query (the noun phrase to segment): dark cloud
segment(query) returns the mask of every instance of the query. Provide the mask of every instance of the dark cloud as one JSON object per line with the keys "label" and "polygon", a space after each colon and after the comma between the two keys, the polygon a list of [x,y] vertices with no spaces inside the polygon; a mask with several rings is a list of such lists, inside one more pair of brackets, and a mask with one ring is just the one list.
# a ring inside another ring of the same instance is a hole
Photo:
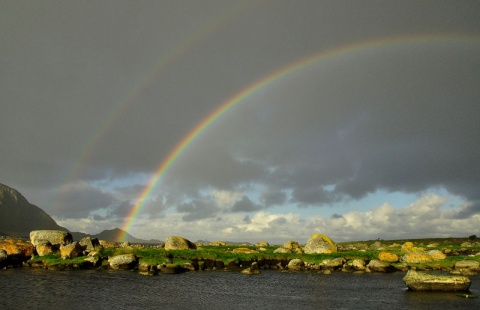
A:
{"label": "dark cloud", "polygon": [[[32,202],[58,218],[121,222],[136,203],[146,184],[180,141],[224,102],[256,81],[305,57],[342,47],[372,40],[379,40],[369,48],[328,58],[295,71],[246,97],[209,125],[176,159],[146,200],[141,213],[147,218],[158,219],[178,211],[186,222],[227,216],[230,211],[242,222],[243,214],[276,207],[317,207],[360,199],[377,192],[419,193],[441,188],[465,200],[468,205],[450,216],[464,219],[479,212],[480,147],[479,98],[480,2],[465,0],[458,3],[404,1],[380,4],[376,1],[357,3],[300,1],[294,4],[288,2],[224,1],[134,3],[119,1],[113,5],[66,2],[55,4],[41,1],[25,6],[11,1],[0,12],[0,92],[2,96],[0,119],[0,181],[19,190]],[[213,193],[223,191],[242,199],[222,206]],[[382,44],[383,39],[424,34],[424,39]],[[444,40],[434,40],[432,35],[444,35]]]}

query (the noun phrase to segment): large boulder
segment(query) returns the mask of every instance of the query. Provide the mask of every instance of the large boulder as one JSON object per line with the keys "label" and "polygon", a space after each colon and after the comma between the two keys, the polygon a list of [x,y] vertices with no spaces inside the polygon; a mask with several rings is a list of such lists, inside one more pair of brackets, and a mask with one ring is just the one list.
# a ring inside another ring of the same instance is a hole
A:
{"label": "large boulder", "polygon": [[36,230],[30,232],[30,240],[33,245],[36,246],[38,242],[45,240],[50,242],[54,248],[58,249],[62,245],[71,244],[73,241],[72,235],[68,232],[59,230]]}
{"label": "large boulder", "polygon": [[313,234],[308,240],[305,246],[305,250],[304,250],[306,254],[313,254],[330,253],[337,252],[337,247],[333,241],[328,237],[322,234]]}
{"label": "large boulder", "polygon": [[409,270],[403,280],[405,284],[410,290],[421,291],[468,291],[471,284],[471,280],[467,277],[463,276],[445,276],[429,274],[423,272],[419,272],[411,270]]}
{"label": "large boulder", "polygon": [[62,259],[71,259],[82,255],[83,253],[83,248],[78,242],[74,242],[69,244],[60,246],[60,255]]}
{"label": "large boulder", "polygon": [[195,244],[188,240],[182,237],[178,236],[171,236],[166,238],[165,243],[165,250],[179,250],[196,249],[197,247]]}
{"label": "large boulder", "polygon": [[108,259],[109,264],[112,269],[119,269],[126,270],[133,269],[138,263],[138,258],[133,254],[123,254],[121,255],[113,256]]}

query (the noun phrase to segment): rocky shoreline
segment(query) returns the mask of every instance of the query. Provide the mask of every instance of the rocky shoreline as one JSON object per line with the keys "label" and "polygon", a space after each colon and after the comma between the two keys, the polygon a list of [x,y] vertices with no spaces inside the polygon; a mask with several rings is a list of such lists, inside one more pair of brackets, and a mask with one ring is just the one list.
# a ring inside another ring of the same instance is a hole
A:
{"label": "rocky shoreline", "polygon": [[143,275],[172,274],[190,271],[235,271],[250,275],[260,274],[262,270],[279,270],[285,272],[315,272],[323,274],[330,274],[334,272],[379,273],[418,271],[438,271],[448,274],[462,276],[475,276],[480,274],[480,244],[473,242],[458,245],[438,244],[415,244],[410,241],[402,243],[376,241],[370,244],[360,242],[345,244],[336,244],[326,236],[318,234],[313,235],[303,246],[294,241],[290,241],[278,246],[271,246],[264,240],[254,245],[229,245],[224,242],[212,242],[208,244],[196,244],[184,238],[176,236],[167,237],[164,244],[154,246],[137,244],[108,242],[87,237],[75,242],[67,231],[31,231],[30,240],[7,237],[0,238],[0,268],[42,268],[52,270],[80,270],[84,269],[117,270],[131,270]]}

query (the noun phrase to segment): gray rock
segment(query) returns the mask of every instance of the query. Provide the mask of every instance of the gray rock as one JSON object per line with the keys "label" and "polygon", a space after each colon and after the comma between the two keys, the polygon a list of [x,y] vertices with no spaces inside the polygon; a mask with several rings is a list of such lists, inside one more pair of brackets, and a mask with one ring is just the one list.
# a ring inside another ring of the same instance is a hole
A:
{"label": "gray rock", "polygon": [[97,247],[101,247],[101,246],[98,239],[97,238],[85,237],[79,241],[79,243],[83,248],[84,250],[89,251],[87,252],[94,251]]}
{"label": "gray rock", "polygon": [[112,269],[119,269],[126,270],[133,269],[138,263],[138,258],[133,254],[123,254],[121,255],[113,256],[108,259],[109,264]]}
{"label": "gray rock", "polygon": [[165,243],[165,250],[179,250],[196,249],[197,247],[195,244],[188,240],[182,237],[178,236],[171,236],[166,238]]}
{"label": "gray rock", "polygon": [[480,274],[480,262],[472,260],[464,260],[460,261],[455,262],[454,272],[453,270],[452,273],[457,273],[463,275],[476,275]]}
{"label": "gray rock", "polygon": [[69,244],[60,246],[60,255],[62,259],[71,259],[82,255],[83,253],[83,248],[78,242],[74,242]]}
{"label": "gray rock", "polygon": [[337,248],[336,246],[330,238],[324,235],[320,234],[313,234],[308,240],[305,246],[305,253],[308,254],[313,254],[330,253],[337,252]]}
{"label": "gray rock", "polygon": [[297,259],[294,259],[290,260],[287,266],[288,269],[291,270],[300,270],[304,268],[305,264],[301,259],[295,258]]}
{"label": "gray rock", "polygon": [[463,276],[445,276],[435,275],[409,270],[403,280],[405,284],[410,290],[421,291],[468,291],[471,284],[471,280],[467,277]]}
{"label": "gray rock", "polygon": [[58,249],[62,245],[71,244],[73,241],[72,235],[69,232],[57,230],[36,230],[31,232],[30,233],[30,241],[35,247],[40,240],[46,240],[50,242],[54,248]]}
{"label": "gray rock", "polygon": [[339,257],[338,258],[332,259],[328,259],[323,261],[321,265],[323,269],[338,269],[342,267],[344,263],[345,262],[343,258]]}

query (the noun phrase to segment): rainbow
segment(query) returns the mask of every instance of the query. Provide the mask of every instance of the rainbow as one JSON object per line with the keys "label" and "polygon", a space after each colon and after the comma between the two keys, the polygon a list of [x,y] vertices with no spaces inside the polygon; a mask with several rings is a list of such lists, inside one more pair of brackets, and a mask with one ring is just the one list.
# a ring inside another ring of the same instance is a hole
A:
{"label": "rainbow", "polygon": [[233,109],[236,105],[265,87],[301,69],[319,62],[357,52],[389,46],[435,42],[457,42],[470,41],[480,42],[480,36],[476,35],[443,34],[436,35],[396,36],[359,42],[331,49],[303,58],[281,68],[256,81],[235,94],[217,107],[214,111],[199,123],[183,138],[160,164],[153,175],[136,200],[135,203],[127,216],[122,229],[126,233],[122,233],[117,236],[117,241],[124,241],[126,234],[130,229],[136,218],[137,218],[149,196],[172,165],[177,159],[200,134],[220,117],[224,114]]}

